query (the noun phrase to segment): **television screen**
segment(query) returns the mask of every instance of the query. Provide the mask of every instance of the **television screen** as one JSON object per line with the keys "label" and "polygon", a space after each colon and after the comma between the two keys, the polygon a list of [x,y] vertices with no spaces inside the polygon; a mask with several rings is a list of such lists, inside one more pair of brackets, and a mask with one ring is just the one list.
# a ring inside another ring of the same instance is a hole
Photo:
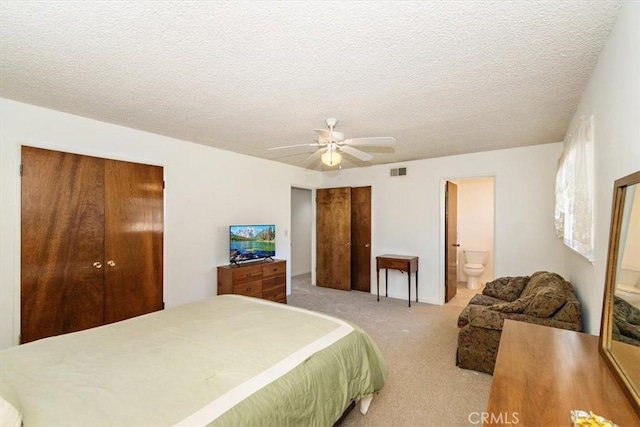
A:
{"label": "television screen", "polygon": [[275,225],[230,225],[230,262],[235,263],[252,260],[275,257]]}

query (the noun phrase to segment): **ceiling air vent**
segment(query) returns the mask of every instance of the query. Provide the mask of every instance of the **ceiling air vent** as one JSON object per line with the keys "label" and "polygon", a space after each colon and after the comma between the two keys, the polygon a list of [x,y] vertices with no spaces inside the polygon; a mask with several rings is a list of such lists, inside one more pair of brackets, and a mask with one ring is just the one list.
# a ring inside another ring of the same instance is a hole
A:
{"label": "ceiling air vent", "polygon": [[402,176],[406,176],[407,174],[407,169],[406,167],[402,167],[400,168],[396,168],[390,169],[390,176],[393,177]]}

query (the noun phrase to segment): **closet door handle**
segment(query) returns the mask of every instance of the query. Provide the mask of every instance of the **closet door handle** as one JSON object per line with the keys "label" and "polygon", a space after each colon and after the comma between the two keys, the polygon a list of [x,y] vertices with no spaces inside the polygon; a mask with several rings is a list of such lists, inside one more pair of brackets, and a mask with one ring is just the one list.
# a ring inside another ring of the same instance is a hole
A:
{"label": "closet door handle", "polygon": [[114,262],[116,261],[111,260],[107,261],[107,265],[111,267],[113,267],[117,264]]}
{"label": "closet door handle", "polygon": [[94,262],[93,265],[94,268],[98,269],[102,268],[102,263],[100,262]]}

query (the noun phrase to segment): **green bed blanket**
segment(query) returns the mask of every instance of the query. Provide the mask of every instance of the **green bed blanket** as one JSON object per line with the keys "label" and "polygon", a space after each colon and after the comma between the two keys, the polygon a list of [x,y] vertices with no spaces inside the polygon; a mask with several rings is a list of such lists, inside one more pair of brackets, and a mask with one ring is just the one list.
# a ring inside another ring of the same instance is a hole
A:
{"label": "green bed blanket", "polygon": [[101,425],[136,426],[201,426],[208,425],[231,426],[331,426],[351,402],[382,389],[387,371],[383,357],[368,335],[355,325],[317,313],[257,299],[232,295],[224,295],[89,330],[46,339],[0,351],[0,375],[3,390],[9,389],[19,401],[25,426],[97,426]]}

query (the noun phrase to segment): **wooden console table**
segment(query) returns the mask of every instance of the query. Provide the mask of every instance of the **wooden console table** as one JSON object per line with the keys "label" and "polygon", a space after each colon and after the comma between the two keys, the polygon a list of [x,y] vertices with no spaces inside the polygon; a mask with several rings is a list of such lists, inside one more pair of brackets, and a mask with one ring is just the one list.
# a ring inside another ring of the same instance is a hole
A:
{"label": "wooden console table", "polygon": [[503,329],[485,417],[485,425],[498,425],[515,424],[525,426],[571,426],[571,410],[590,411],[611,420],[619,426],[640,426],[640,420],[598,351],[598,337],[586,334],[506,319]]}
{"label": "wooden console table", "polygon": [[416,280],[416,302],[418,302],[418,256],[388,255],[376,256],[377,293],[377,301],[379,301],[380,289],[380,280],[379,273],[380,269],[385,269],[385,297],[388,297],[388,270],[391,269],[399,270],[408,274],[408,306],[411,307],[410,285],[411,283],[411,273],[415,272]]}

